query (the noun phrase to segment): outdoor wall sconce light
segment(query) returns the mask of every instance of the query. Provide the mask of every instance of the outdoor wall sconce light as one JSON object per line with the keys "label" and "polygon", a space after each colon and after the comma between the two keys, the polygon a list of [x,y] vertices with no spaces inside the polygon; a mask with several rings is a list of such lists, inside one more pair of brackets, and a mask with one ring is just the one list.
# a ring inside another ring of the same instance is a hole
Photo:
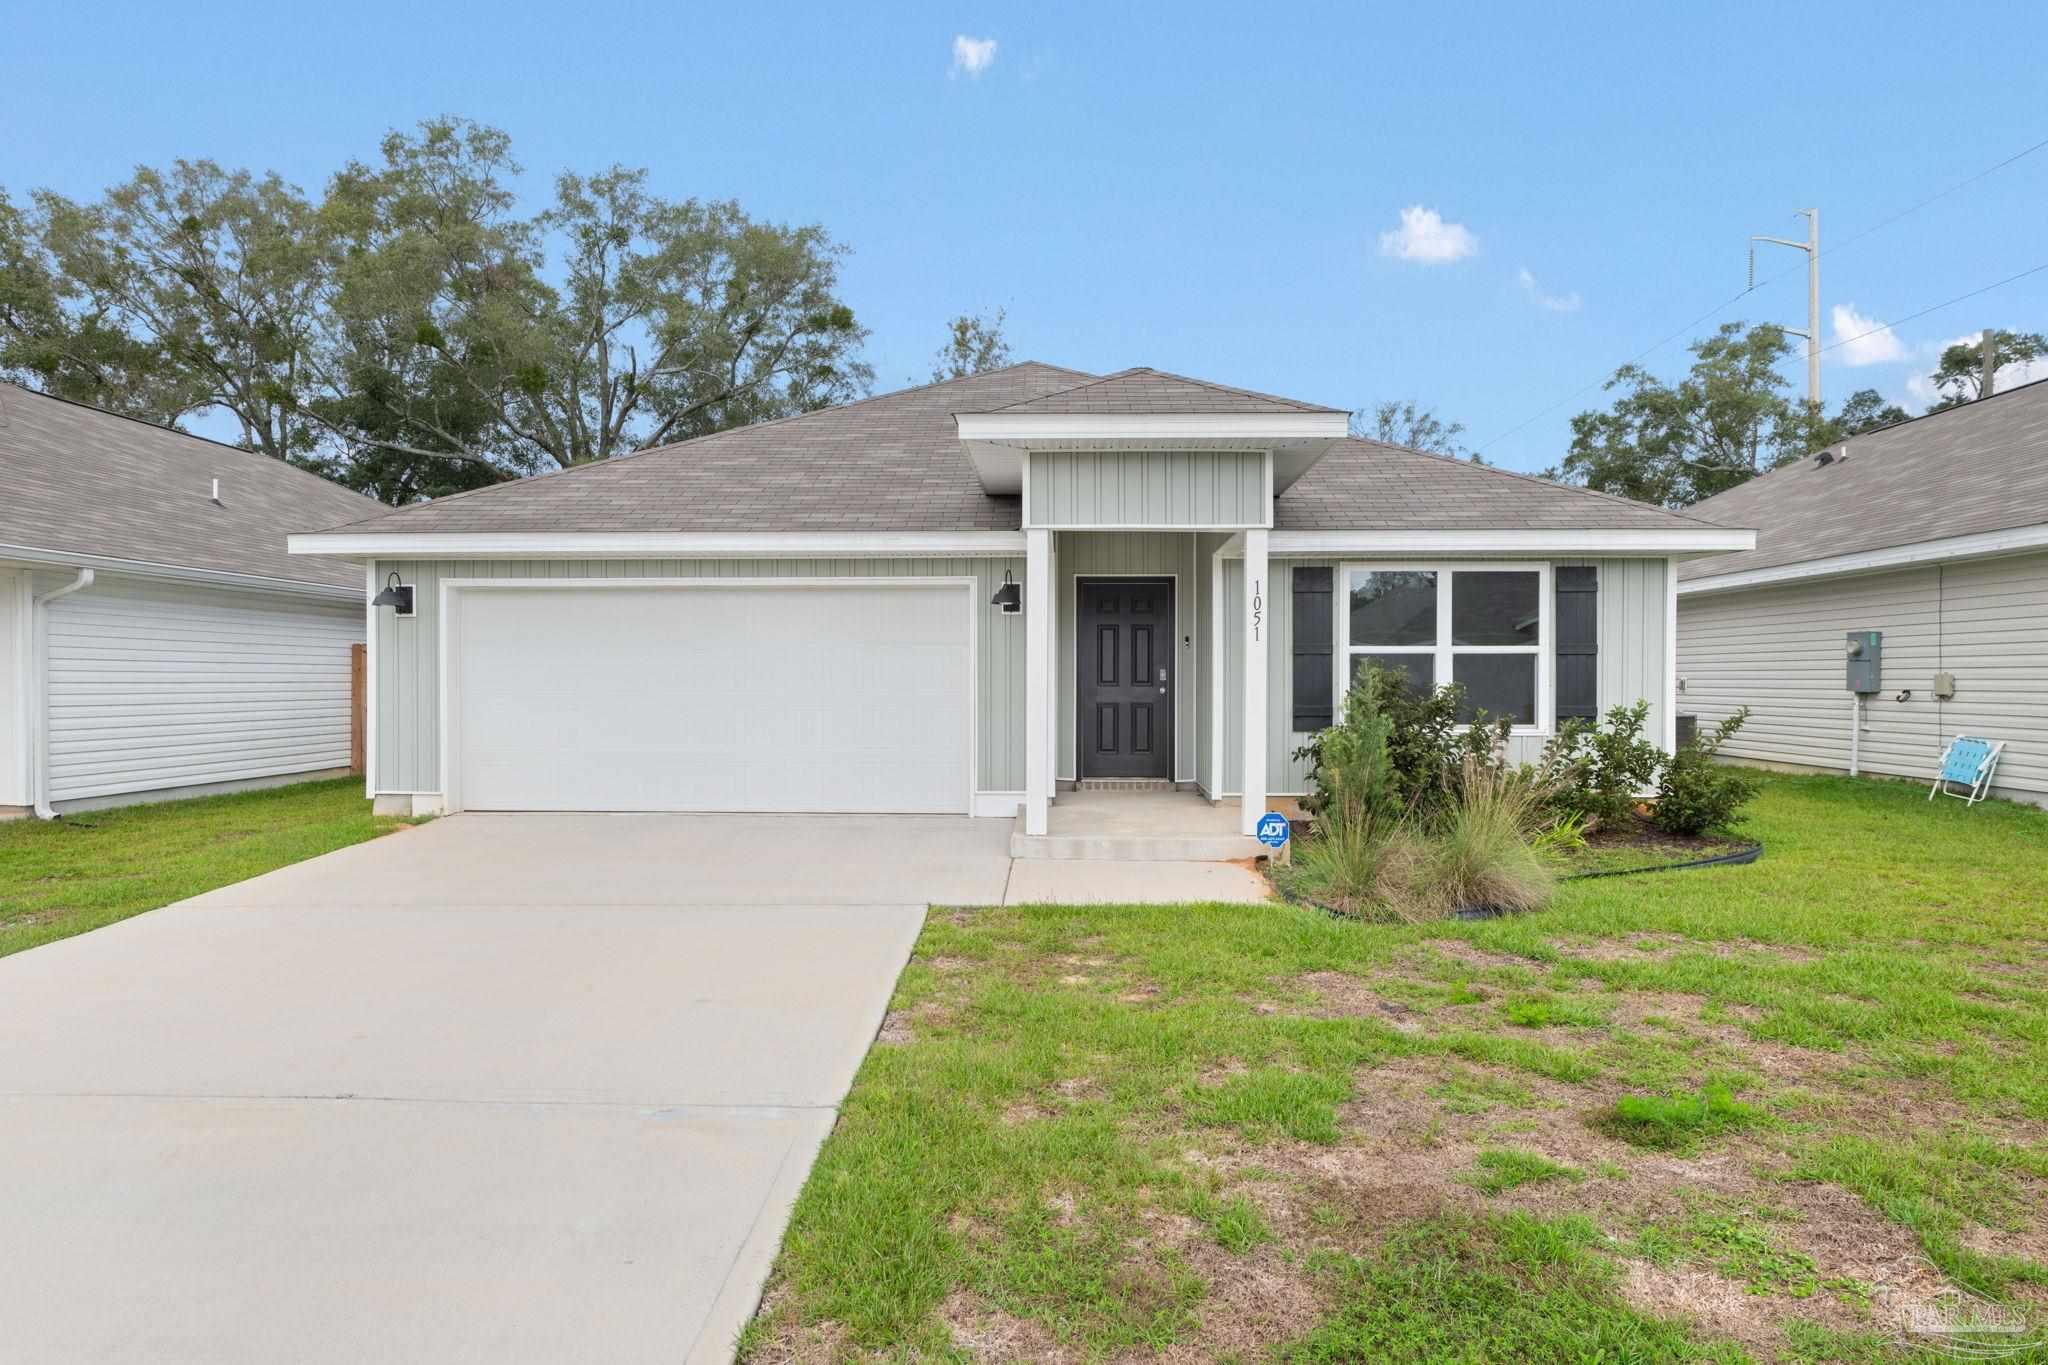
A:
{"label": "outdoor wall sconce light", "polygon": [[388,575],[386,587],[370,602],[373,607],[394,606],[398,617],[411,617],[415,615],[415,586],[400,583],[398,572],[394,571]]}
{"label": "outdoor wall sconce light", "polygon": [[1004,614],[1017,614],[1021,612],[1021,587],[1013,581],[1012,574],[1006,569],[1003,583],[996,591],[990,600],[990,605],[996,607]]}

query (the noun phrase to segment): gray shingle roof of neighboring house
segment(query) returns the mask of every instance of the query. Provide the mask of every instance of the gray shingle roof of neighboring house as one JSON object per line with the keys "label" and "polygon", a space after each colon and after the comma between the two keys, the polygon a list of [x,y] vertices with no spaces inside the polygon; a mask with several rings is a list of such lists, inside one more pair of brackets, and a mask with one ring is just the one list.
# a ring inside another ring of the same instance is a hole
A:
{"label": "gray shingle roof of neighboring house", "polygon": [[2048,379],[1850,439],[1831,449],[1837,458],[1822,466],[1816,453],[1694,505],[1692,513],[1720,524],[1757,528],[1757,549],[1688,563],[1680,571],[1681,580],[1733,574],[1947,538],[2048,523]]}
{"label": "gray shingle roof of neighboring house", "polygon": [[1001,411],[1008,415],[1139,415],[1161,413],[1187,413],[1210,414],[1292,412],[1333,413],[1341,410],[1143,368],[1133,368],[1039,397],[1007,404],[999,408],[959,409],[977,412]]}
{"label": "gray shingle roof of neighboring house", "polygon": [[[281,460],[6,384],[0,384],[0,559],[11,545],[58,555],[90,556],[361,589],[362,567],[337,559],[289,555],[286,538],[292,531],[372,514],[383,505]],[[220,480],[221,503],[210,501],[214,479]]]}
{"label": "gray shingle roof of neighboring house", "polygon": [[[953,414],[991,410],[1099,385],[1091,375],[1027,361],[1007,368],[720,433],[607,461],[451,496],[341,528],[354,533],[735,532],[1016,530],[1020,524],[1019,498],[985,493],[957,436]],[[1665,510],[1440,456],[1345,439],[1277,500],[1278,529],[1685,529],[1702,523]],[[1242,393],[1156,375],[1204,392]]]}

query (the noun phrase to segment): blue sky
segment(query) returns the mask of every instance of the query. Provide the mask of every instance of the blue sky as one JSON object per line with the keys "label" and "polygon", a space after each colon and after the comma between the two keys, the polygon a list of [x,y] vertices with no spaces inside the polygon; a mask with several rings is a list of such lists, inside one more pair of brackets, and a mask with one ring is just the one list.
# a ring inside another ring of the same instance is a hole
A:
{"label": "blue sky", "polygon": [[[1743,286],[1747,234],[1802,235],[1795,208],[1823,210],[1823,304],[1878,325],[2048,261],[2048,148],[1827,255],[1854,234],[2048,136],[2039,98],[2048,7],[2004,6],[1989,20],[1892,5],[1338,6],[634,5],[227,4],[19,6],[0,50],[0,184],[91,196],[138,164],[197,156],[280,172],[312,191],[348,156],[371,157],[381,132],[441,113],[463,113],[511,132],[537,207],[556,169],[646,165],[661,193],[739,198],[756,215],[822,223],[851,250],[842,291],[869,328],[878,389],[923,378],[950,315],[1004,307],[1015,354],[1098,371],[1143,364],[1346,406],[1413,397],[1464,423],[1490,460],[1533,470],[1562,454],[1571,413],[1600,399],[1575,393]],[[1903,401],[1940,344],[1988,325],[2048,330],[2048,271],[1827,355],[1828,402],[1867,385]],[[1715,317],[1803,323],[1806,287],[1798,253],[1771,251],[1759,271],[1784,277]],[[1646,358],[1667,375],[1683,368],[1683,335]]]}

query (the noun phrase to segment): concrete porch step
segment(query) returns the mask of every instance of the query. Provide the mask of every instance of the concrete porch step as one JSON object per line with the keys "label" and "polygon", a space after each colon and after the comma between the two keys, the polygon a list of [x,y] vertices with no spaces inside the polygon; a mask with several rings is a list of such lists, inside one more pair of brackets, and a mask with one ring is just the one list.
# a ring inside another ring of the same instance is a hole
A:
{"label": "concrete porch step", "polygon": [[1061,794],[1049,807],[1046,834],[1027,835],[1020,817],[1009,840],[1012,858],[1032,860],[1160,862],[1224,862],[1263,856],[1264,846],[1240,832],[1236,802],[1215,803],[1193,793],[1168,790],[1106,791],[1085,789]]}

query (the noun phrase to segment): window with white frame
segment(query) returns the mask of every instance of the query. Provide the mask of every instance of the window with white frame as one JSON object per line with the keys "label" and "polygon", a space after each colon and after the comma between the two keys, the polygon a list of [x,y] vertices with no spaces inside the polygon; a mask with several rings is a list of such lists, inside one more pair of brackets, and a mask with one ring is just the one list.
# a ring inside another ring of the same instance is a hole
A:
{"label": "window with white frame", "polygon": [[1456,564],[1346,565],[1338,600],[1341,688],[1368,663],[1405,675],[1413,689],[1429,690],[1455,682],[1465,690],[1458,720],[1467,724],[1483,711],[1490,719],[1508,715],[1518,728],[1547,728],[1549,710],[1546,650],[1551,631],[1549,569],[1546,564]]}

